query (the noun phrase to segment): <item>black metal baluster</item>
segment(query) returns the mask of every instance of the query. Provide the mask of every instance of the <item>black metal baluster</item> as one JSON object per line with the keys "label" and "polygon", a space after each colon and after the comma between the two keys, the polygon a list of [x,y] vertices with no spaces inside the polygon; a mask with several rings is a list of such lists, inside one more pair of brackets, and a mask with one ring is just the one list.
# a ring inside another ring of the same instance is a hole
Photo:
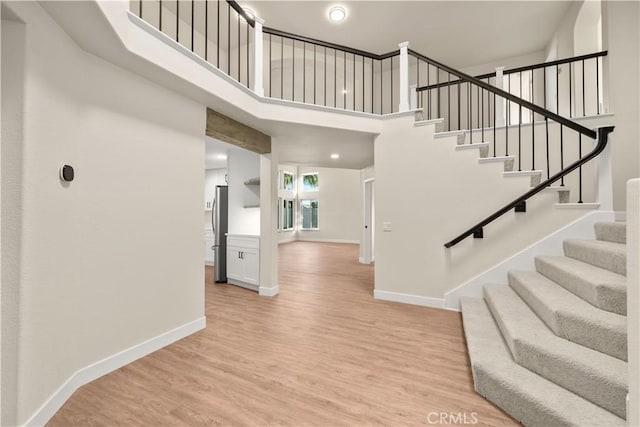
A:
{"label": "black metal baluster", "polygon": [[347,76],[346,55],[346,51],[343,51],[343,90],[342,88],[343,96],[343,109],[347,109],[346,101],[347,89],[347,79],[346,81]]}
{"label": "black metal baluster", "polygon": [[356,94],[355,95],[356,89],[356,83],[355,79],[356,75],[356,71],[355,69],[356,67],[355,54],[352,54],[353,58],[353,74],[352,89],[353,95],[352,93],[353,101],[353,111],[355,111],[355,106],[356,106],[355,102]]}
{"label": "black metal baluster", "polygon": [[[531,103],[535,104],[535,96],[534,83],[535,77],[534,70],[531,70],[531,88],[530,86],[531,92]],[[531,112],[530,119],[532,124],[535,123],[535,113],[532,109]]]}
{"label": "black metal baluster", "polygon": [[[533,121],[531,122],[532,134],[532,170],[535,170],[535,122]],[[533,117],[535,113],[531,109],[531,116]]]}
{"label": "black metal baluster", "polygon": [[[159,31],[162,32],[162,0],[159,0]],[[205,60],[206,58],[206,51],[205,53]],[[205,10],[206,10],[206,6],[205,5]],[[205,11],[205,16],[206,14],[206,12]],[[206,34],[206,29],[205,32]]]}
{"label": "black metal baluster", "polygon": [[[432,117],[431,116],[431,90],[427,88],[427,93],[428,111],[428,117],[429,121]],[[427,87],[430,85],[430,73],[429,68],[430,70],[430,65],[431,64],[427,63]]]}
{"label": "black metal baluster", "polygon": [[390,113],[393,113],[393,55],[390,59],[390,107]]}
{"label": "black metal baluster", "polygon": [[497,141],[496,132],[496,94],[497,93],[493,92],[493,141],[494,155],[496,152],[496,145]]}
{"label": "black metal baluster", "polygon": [[371,58],[371,112],[373,115],[374,111],[374,60],[375,59]]}
{"label": "black metal baluster", "polygon": [[557,64],[556,66],[556,114],[560,115],[560,69],[559,71]]}
{"label": "black metal baluster", "polygon": [[334,108],[338,107],[337,106],[337,51],[338,50],[334,49]]}
{"label": "black metal baluster", "polygon": [[143,0],[140,0],[139,3],[139,16],[142,20],[143,14]]}
{"label": "black metal baluster", "polygon": [[572,86],[572,63],[568,63],[569,71],[569,117],[573,117],[572,105],[572,101],[573,94],[572,96],[573,91]]}
{"label": "black metal baluster", "polygon": [[458,112],[457,116],[458,124],[458,130],[461,130],[461,93],[462,83],[458,83],[456,87],[457,96]]}
{"label": "black metal baluster", "polygon": [[316,45],[313,45],[314,53],[314,58],[313,62],[314,66],[313,71],[313,86],[314,88],[313,101],[314,106],[316,103],[316,91],[317,93],[316,84],[317,79],[316,76],[317,67],[316,54]]}
{"label": "black metal baluster", "polygon": [[306,42],[303,42],[303,99],[302,103],[306,103]]}
{"label": "black metal baluster", "polygon": [[250,40],[249,23],[245,21],[246,33],[246,66],[247,84],[247,88],[251,87],[250,86],[250,53],[249,44]]}
{"label": "black metal baluster", "polygon": [[238,76],[237,80],[241,83],[241,16],[240,14],[236,12],[237,16],[237,29],[238,51],[238,58],[237,62]]}
{"label": "black metal baluster", "polygon": [[292,39],[292,101],[295,101],[295,39]]}
{"label": "black metal baluster", "polygon": [[365,112],[366,108],[365,107],[365,57],[361,55],[362,61],[362,112]]}
{"label": "black metal baluster", "polygon": [[269,34],[269,96],[273,98],[272,91],[272,36],[273,35]]}
{"label": "black metal baluster", "polygon": [[450,80],[450,73],[448,73],[448,81],[447,79],[448,85],[448,96],[447,100],[448,106],[448,129],[446,130],[450,131],[451,129],[451,123],[450,104],[450,87],[451,89]]}
{"label": "black metal baluster", "polygon": [[439,82],[439,79],[440,71],[438,67],[435,67],[436,71],[437,85],[437,118],[441,118],[441,108],[440,104],[441,98],[441,90]]}
{"label": "black metal baluster", "polygon": [[194,12],[195,5],[195,1],[193,0],[191,2],[191,50],[193,53],[194,49],[194,37],[195,31],[194,24],[194,20],[195,10]]}
{"label": "black metal baluster", "polygon": [[480,105],[481,105],[480,92],[480,87],[478,86],[476,86],[477,90],[476,91],[477,111],[477,124],[478,128],[481,126],[480,115],[481,110]]}
{"label": "black metal baluster", "polygon": [[[582,166],[580,166],[579,169],[579,198],[578,203],[583,203],[582,184]],[[579,159],[582,159],[582,135],[583,134],[579,133]]]}
{"label": "black metal baluster", "polygon": [[586,61],[582,60],[582,96],[583,116],[586,116],[585,105],[586,104],[585,101],[585,71],[584,66],[585,68],[585,62]]}
{"label": "black metal baluster", "polygon": [[[177,0],[176,3],[176,42],[179,43],[179,0]],[[141,10],[141,16],[142,14],[142,8]],[[141,0],[141,4],[142,4],[142,0]]]}
{"label": "black metal baluster", "polygon": [[208,56],[208,22],[209,18],[208,9],[208,1],[210,0],[205,0],[205,50],[204,54],[205,56],[205,60],[207,60]]}
{"label": "black metal baluster", "polygon": [[228,30],[227,41],[227,45],[228,49],[227,50],[228,55],[228,60],[227,64],[228,66],[228,70],[227,74],[230,75],[231,50],[230,47],[230,40],[231,26],[230,28],[231,22],[231,10],[229,5],[227,3]]}
{"label": "black metal baluster", "polygon": [[521,150],[522,152],[521,143],[521,134],[522,114],[522,107],[523,106],[519,105],[519,112],[518,133],[518,170],[521,171]]}
{"label": "black metal baluster", "polygon": [[324,94],[324,106],[328,105],[327,104],[326,95],[327,97],[327,59],[326,51],[327,53],[327,48],[325,45],[324,50],[324,88],[323,86]]}
{"label": "black metal baluster", "polygon": [[383,77],[382,79],[383,71],[383,64],[384,60],[380,60],[380,113],[382,116],[383,112]]}
{"label": "black metal baluster", "polygon": [[508,100],[506,101],[507,115],[507,121],[505,125],[505,137],[506,135],[505,142],[505,155],[508,156],[509,140],[509,131],[510,105],[510,101]]}
{"label": "black metal baluster", "polygon": [[599,67],[600,61],[598,57],[595,58],[596,68],[596,96],[597,112],[598,116],[600,114],[599,95]]}
{"label": "black metal baluster", "polygon": [[284,96],[283,92],[284,86],[284,78],[283,80],[284,72],[284,37],[281,37],[281,65],[280,72],[281,76],[280,93],[280,99],[284,100]]}
{"label": "black metal baluster", "polygon": [[471,145],[473,142],[473,135],[472,114],[472,92],[471,83],[469,82],[467,86],[468,86],[467,96],[468,98],[468,123],[469,127],[470,143]]}
{"label": "black metal baluster", "polygon": [[216,67],[220,69],[220,63],[219,65],[220,59],[220,0],[216,1],[217,5],[217,28],[216,49]]}
{"label": "black metal baluster", "polygon": [[[563,126],[564,125],[560,124],[560,170],[564,170],[563,150]],[[564,186],[564,175],[561,179],[561,186]]]}
{"label": "black metal baluster", "polygon": [[[484,118],[485,118],[484,109],[484,94],[485,90],[483,88],[480,92],[480,98],[481,114],[480,114],[482,119],[481,122],[482,129],[481,136],[481,142],[485,142],[484,131],[485,127],[485,123]],[[495,156],[495,150],[494,152],[494,158]]]}
{"label": "black metal baluster", "polygon": [[550,177],[550,163],[549,142],[549,136],[548,119],[549,118],[545,117],[545,121],[546,139],[546,152],[547,172],[547,179],[551,178]]}

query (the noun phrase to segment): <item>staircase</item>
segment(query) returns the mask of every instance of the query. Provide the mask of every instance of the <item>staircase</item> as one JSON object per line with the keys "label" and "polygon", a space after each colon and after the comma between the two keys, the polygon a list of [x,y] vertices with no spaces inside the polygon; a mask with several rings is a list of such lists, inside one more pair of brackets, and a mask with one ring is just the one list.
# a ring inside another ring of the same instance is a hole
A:
{"label": "staircase", "polygon": [[563,247],[565,256],[538,256],[535,260],[536,271],[509,271],[507,284],[487,284],[484,288],[484,299],[464,297],[461,301],[463,321],[476,391],[527,426],[625,426],[627,385],[626,275],[626,223],[608,222],[595,224],[595,240],[564,240]]}

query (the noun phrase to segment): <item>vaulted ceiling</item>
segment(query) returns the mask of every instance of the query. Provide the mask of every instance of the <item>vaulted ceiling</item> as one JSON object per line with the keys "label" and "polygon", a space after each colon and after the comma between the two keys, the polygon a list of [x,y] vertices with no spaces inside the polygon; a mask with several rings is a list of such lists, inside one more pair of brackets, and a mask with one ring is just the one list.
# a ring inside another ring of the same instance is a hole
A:
{"label": "vaulted ceiling", "polygon": [[[460,68],[538,51],[546,47],[572,1],[331,1],[299,1],[239,0],[241,6],[250,8],[265,21],[265,26],[376,53],[383,53],[397,49],[400,42],[409,41],[412,49],[454,67]],[[328,9],[335,4],[343,5],[348,11],[347,19],[338,25],[327,20]]]}

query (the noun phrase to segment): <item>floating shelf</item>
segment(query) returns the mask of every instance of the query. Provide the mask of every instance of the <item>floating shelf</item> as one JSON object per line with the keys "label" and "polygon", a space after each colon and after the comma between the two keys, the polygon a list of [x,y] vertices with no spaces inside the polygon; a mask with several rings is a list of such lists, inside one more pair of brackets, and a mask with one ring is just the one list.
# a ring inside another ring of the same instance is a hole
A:
{"label": "floating shelf", "polygon": [[260,185],[260,178],[258,177],[254,178],[252,178],[244,182],[245,185],[249,185],[258,186]]}

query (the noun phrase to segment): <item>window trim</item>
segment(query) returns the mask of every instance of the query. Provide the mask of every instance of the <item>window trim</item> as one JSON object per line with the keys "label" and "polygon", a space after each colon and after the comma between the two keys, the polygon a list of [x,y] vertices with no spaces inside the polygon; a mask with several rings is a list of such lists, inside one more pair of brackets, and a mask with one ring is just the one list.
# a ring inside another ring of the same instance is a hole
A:
{"label": "window trim", "polygon": [[[300,218],[299,231],[320,231],[320,221],[319,202],[319,198],[305,198],[300,200],[299,206],[300,210]],[[307,201],[312,202],[316,202],[317,206],[315,209],[317,209],[317,227],[313,228],[303,228],[304,220],[303,209],[303,203]]]}

